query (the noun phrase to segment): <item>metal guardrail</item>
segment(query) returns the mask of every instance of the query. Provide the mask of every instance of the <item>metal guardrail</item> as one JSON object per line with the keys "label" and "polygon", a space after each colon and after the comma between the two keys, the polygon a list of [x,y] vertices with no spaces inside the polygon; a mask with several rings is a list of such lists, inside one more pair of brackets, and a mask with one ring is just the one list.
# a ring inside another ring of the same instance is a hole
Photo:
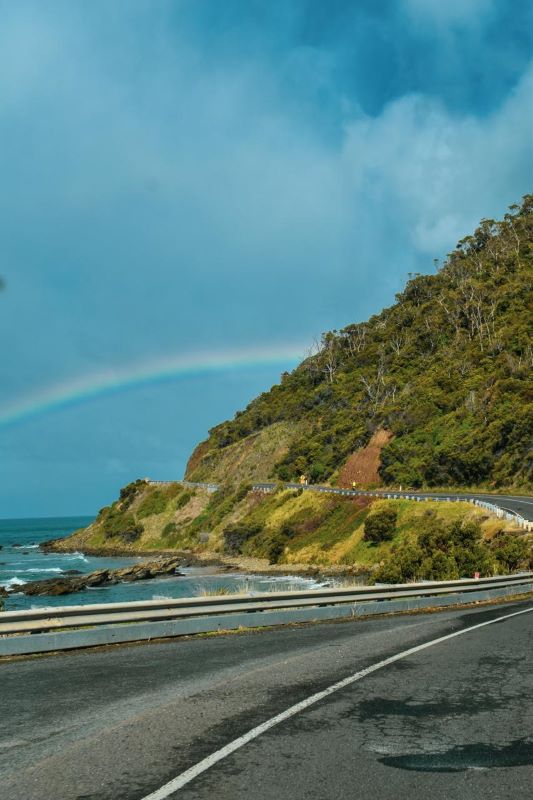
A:
{"label": "metal guardrail", "polygon": [[[381,499],[406,499],[421,502],[433,501],[442,502],[468,502],[491,512],[501,519],[512,520],[522,528],[528,531],[533,531],[533,522],[526,519],[518,513],[511,510],[477,498],[459,495],[455,493],[445,494],[424,494],[386,491],[382,490],[374,491],[340,488],[311,484],[303,484],[291,482],[285,482],[284,487],[288,489],[300,489],[306,491],[357,497],[373,497]],[[181,480],[172,481],[168,480],[146,480],[150,485],[163,486],[178,483],[184,486],[204,488],[209,492],[216,492],[219,488],[219,484]],[[252,491],[258,491],[268,493],[274,490],[279,484],[271,482],[257,482],[251,485]]]}
{"label": "metal guardrail", "polygon": [[533,583],[533,573],[522,573],[516,575],[440,582],[352,588],[332,588],[303,591],[279,592],[184,598],[173,600],[159,600],[50,608],[41,608],[0,613],[0,636],[8,636],[16,634],[66,630],[70,628],[139,622],[152,622],[164,620],[221,615],[238,612],[254,612],[311,607],[320,607],[418,597],[436,597],[458,593],[468,593]]}
{"label": "metal guardrail", "polygon": [[[405,492],[375,491],[337,488],[310,484],[287,483],[283,486],[292,489],[300,489],[307,491],[356,497],[372,497],[380,499],[403,499],[421,502],[468,502],[491,512],[501,519],[512,520],[522,528],[528,531],[533,531],[533,522],[526,519],[516,512],[476,498],[458,495],[452,492],[448,495],[426,494],[413,494]],[[278,484],[272,483],[257,483],[252,486],[252,490],[268,493],[275,489]]]}

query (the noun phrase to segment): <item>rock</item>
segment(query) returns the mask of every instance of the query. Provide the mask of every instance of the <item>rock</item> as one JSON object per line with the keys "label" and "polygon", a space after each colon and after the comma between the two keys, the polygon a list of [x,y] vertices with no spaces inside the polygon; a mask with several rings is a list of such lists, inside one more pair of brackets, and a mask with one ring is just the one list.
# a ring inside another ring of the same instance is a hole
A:
{"label": "rock", "polygon": [[65,575],[81,575],[83,574],[82,571],[75,569],[67,569],[69,570],[64,570],[63,573]]}
{"label": "rock", "polygon": [[82,579],[76,579],[84,582],[86,586],[99,586],[107,582],[110,576],[109,570],[101,570],[88,574]]}
{"label": "rock", "polygon": [[9,595],[9,593],[4,587],[0,587],[0,597],[8,597]]}
{"label": "rock", "polygon": [[56,578],[39,581],[33,581],[29,582],[23,586],[17,588],[26,595],[41,596],[39,595],[57,596],[67,594],[73,591],[77,591],[77,589],[72,589],[69,579],[57,579]]}
{"label": "rock", "polygon": [[18,588],[23,593],[29,595],[48,595],[55,596],[82,591],[88,587],[96,587],[113,585],[123,581],[130,582],[141,580],[146,580],[162,576],[181,575],[178,570],[181,561],[175,557],[149,562],[143,562],[128,567],[106,570],[99,570],[85,575],[76,570],[69,570],[68,573],[78,573],[78,576],[46,579],[29,582]]}

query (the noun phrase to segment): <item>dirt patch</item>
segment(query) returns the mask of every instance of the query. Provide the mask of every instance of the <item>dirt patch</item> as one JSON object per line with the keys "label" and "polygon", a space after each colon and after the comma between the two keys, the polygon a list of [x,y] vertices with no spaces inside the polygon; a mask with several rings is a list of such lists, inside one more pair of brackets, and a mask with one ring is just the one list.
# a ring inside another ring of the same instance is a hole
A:
{"label": "dirt patch", "polygon": [[353,482],[360,486],[375,485],[381,483],[378,470],[381,462],[381,451],[384,446],[390,442],[393,436],[391,432],[384,429],[378,429],[373,435],[367,446],[351,454],[342,468],[339,474],[339,485],[342,487],[351,487]]}

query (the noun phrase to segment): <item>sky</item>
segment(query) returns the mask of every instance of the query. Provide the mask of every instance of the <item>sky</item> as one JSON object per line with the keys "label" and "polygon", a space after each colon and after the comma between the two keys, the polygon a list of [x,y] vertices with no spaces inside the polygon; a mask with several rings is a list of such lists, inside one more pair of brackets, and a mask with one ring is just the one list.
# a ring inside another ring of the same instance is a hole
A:
{"label": "sky", "polygon": [[410,272],[429,272],[482,217],[498,217],[532,188],[533,78],[530,4],[525,0],[247,0],[16,0],[0,1],[0,274],[6,285],[0,296],[0,518],[92,514],[115,498],[121,486],[139,477],[178,479],[195,444],[296,364],[322,332],[362,320],[391,304]]}

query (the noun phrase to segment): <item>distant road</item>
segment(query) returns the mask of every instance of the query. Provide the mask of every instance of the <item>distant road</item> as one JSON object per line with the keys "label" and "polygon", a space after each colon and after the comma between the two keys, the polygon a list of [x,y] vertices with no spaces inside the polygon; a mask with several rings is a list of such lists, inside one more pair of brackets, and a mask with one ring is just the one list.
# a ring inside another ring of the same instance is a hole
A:
{"label": "distant road", "polygon": [[[314,484],[303,485],[289,482],[284,486],[296,489],[302,488],[309,491],[313,491],[352,496],[358,496],[370,494],[378,496],[382,495],[386,497],[392,495],[400,497],[438,498],[446,498],[454,501],[469,500],[477,500],[493,504],[506,511],[519,515],[529,522],[533,522],[533,496],[508,495],[484,493],[452,492],[422,492],[414,490],[404,491],[389,489],[366,490],[362,489],[355,490],[332,487],[326,485]],[[218,488],[218,484],[186,481],[178,481],[190,486],[203,487],[214,491]],[[275,488],[278,484],[274,482],[254,482],[253,486],[259,489],[269,490]],[[171,484],[175,481],[149,481],[157,485]]]}
{"label": "distant road", "polygon": [[[533,521],[533,496],[520,496],[493,494],[484,494],[461,492],[428,492],[385,490],[374,490],[372,494],[381,495],[392,494],[401,497],[442,498],[449,498],[453,500],[468,500],[475,499],[494,504],[503,509],[521,516],[528,521]],[[304,488],[310,490],[356,496],[367,493],[366,490],[356,490],[340,489],[318,485],[310,485]],[[256,482],[255,486],[267,489],[274,488],[277,484],[269,482]],[[297,483],[287,483],[288,488],[303,488]]]}
{"label": "distant road", "polygon": [[[486,800],[490,798],[530,799],[533,782],[533,683],[530,662],[533,649],[533,601],[523,601],[475,609],[279,629],[238,635],[175,640],[165,643],[68,654],[0,664],[0,769],[3,800],[143,800],[189,769],[196,776],[178,790],[155,797],[195,800],[360,800],[428,800]],[[273,726],[272,720],[301,702],[299,712]],[[216,753],[221,760],[198,774],[202,761]],[[248,731],[263,725],[262,733],[250,741],[245,739]],[[366,669],[389,659],[379,670],[365,675]],[[345,683],[355,673],[360,679]],[[339,681],[341,686],[324,696]],[[320,692],[319,701],[308,704]]]}

